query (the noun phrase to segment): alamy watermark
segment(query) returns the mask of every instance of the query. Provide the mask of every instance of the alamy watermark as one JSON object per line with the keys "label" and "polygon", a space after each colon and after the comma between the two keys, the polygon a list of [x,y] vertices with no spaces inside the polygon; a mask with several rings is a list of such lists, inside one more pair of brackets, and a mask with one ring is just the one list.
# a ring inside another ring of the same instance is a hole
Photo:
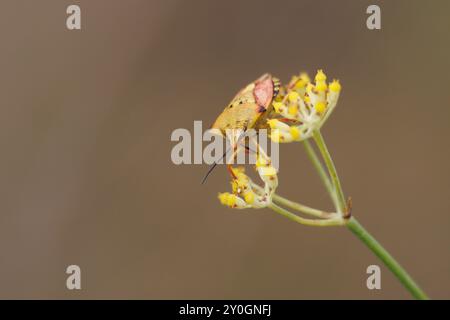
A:
{"label": "alamy watermark", "polygon": [[369,14],[366,21],[366,25],[369,30],[380,30],[381,28],[381,10],[379,6],[377,5],[369,5],[366,10],[366,13]]}
{"label": "alamy watermark", "polygon": [[66,10],[66,12],[68,16],[66,20],[66,26],[68,30],[80,30],[81,28],[81,8],[77,5],[69,5]]}
{"label": "alamy watermark", "polygon": [[81,290],[81,270],[79,266],[77,265],[69,265],[66,269],[66,274],[70,275],[66,278],[66,286],[68,290]]}
{"label": "alamy watermark", "polygon": [[377,265],[369,265],[366,270],[366,271],[369,276],[366,281],[366,285],[369,290],[373,290],[375,289],[380,290],[381,288],[381,270],[379,266]]}
{"label": "alamy watermark", "polygon": [[178,143],[172,147],[171,156],[171,160],[175,165],[186,164],[233,164],[243,165],[246,164],[257,164],[258,153],[263,153],[271,159],[272,166],[277,169],[279,168],[279,144],[270,140],[267,129],[249,129],[245,130],[239,129],[231,129],[221,132],[217,130],[211,129],[203,131],[202,121],[194,121],[193,134],[187,129],[183,128],[175,129],[171,135],[171,141]]}

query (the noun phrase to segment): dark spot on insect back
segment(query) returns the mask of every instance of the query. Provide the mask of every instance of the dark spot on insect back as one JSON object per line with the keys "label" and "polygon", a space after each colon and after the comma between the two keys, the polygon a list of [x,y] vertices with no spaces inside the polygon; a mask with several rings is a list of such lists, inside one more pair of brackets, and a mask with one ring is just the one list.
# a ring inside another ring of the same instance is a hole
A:
{"label": "dark spot on insect back", "polygon": [[262,106],[259,106],[257,110],[258,113],[262,113],[266,111],[266,108]]}

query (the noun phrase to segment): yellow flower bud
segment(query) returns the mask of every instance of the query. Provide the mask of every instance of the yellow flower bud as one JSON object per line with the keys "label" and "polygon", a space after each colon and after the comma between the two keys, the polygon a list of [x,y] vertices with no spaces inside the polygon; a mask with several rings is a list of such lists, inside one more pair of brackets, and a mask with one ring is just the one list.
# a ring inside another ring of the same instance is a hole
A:
{"label": "yellow flower bud", "polygon": [[341,91],[341,86],[338,80],[333,80],[333,81],[329,86],[330,91],[335,92],[337,93]]}
{"label": "yellow flower bud", "polygon": [[297,102],[298,98],[299,98],[299,94],[297,92],[293,91],[292,91],[288,94],[288,98],[290,102]]}
{"label": "yellow flower bud", "polygon": [[290,105],[288,109],[288,111],[289,115],[294,116],[298,113],[298,106],[294,104],[295,105]]}
{"label": "yellow flower bud", "polygon": [[300,138],[300,131],[298,127],[296,126],[291,126],[289,131],[291,135],[293,140],[299,140]]}
{"label": "yellow flower bud", "polygon": [[316,84],[318,82],[324,81],[326,80],[326,76],[323,71],[323,70],[320,69],[320,71],[319,69],[315,77]]}
{"label": "yellow flower bud", "polygon": [[235,205],[236,201],[236,196],[232,194],[228,193],[219,193],[218,197],[220,202],[224,205],[227,206],[232,207]]}
{"label": "yellow flower bud", "polygon": [[307,73],[301,73],[300,75],[300,79],[305,82],[305,84],[309,83],[310,81],[310,79]]}
{"label": "yellow flower bud", "polygon": [[317,83],[316,81],[316,85],[315,87],[318,92],[323,92],[327,90],[327,85],[325,81],[318,81]]}
{"label": "yellow flower bud", "polygon": [[316,102],[315,108],[316,112],[320,114],[321,114],[325,111],[326,107],[326,106],[325,102],[321,101],[317,103]]}
{"label": "yellow flower bud", "polygon": [[246,192],[244,195],[244,199],[246,203],[251,204],[254,202],[255,196],[253,192]]}
{"label": "yellow flower bud", "polygon": [[305,96],[304,98],[304,102],[306,103],[310,103],[310,97],[309,96]]}
{"label": "yellow flower bud", "polygon": [[294,88],[297,89],[303,89],[306,85],[307,83],[308,82],[303,79],[299,79],[295,84]]}

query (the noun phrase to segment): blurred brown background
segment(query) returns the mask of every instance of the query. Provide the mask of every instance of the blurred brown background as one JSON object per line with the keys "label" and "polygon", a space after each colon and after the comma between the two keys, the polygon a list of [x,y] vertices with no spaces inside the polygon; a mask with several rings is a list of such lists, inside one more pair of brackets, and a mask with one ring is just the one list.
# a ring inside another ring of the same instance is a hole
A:
{"label": "blurred brown background", "polygon": [[[268,210],[233,211],[218,204],[216,193],[230,189],[226,169],[217,169],[204,186],[200,184],[207,165],[174,166],[170,159],[172,129],[191,128],[195,119],[209,126],[239,88],[268,71],[285,81],[301,70],[313,73],[322,67],[331,78],[340,78],[344,90],[337,109],[323,130],[343,181],[344,191],[354,199],[354,214],[390,250],[433,298],[450,298],[450,229],[449,74],[449,1],[198,1],[115,1],[23,1],[1,1],[0,37],[2,41],[0,59],[0,140],[2,149],[0,172],[0,298],[140,298],[397,299],[411,298],[386,268],[382,267],[382,291],[369,291],[366,287],[366,266],[381,263],[345,228],[320,229],[298,225]],[[280,194],[331,211],[329,199],[299,143],[281,146]],[[67,291],[65,268],[72,263],[82,267],[82,291]],[[79,4],[82,11],[82,31],[68,31],[65,26],[67,5]],[[366,28],[366,7],[375,3],[382,7],[382,31],[371,31]]]}

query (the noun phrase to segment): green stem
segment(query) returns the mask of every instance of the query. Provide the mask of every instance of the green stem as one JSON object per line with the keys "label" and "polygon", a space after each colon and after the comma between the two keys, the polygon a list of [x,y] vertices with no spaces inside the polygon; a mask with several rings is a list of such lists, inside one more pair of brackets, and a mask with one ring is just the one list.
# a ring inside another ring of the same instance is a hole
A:
{"label": "green stem", "polygon": [[336,213],[332,213],[319,210],[287,199],[277,194],[274,194],[272,199],[279,204],[306,214],[319,218],[327,219],[332,218],[336,216]]}
{"label": "green stem", "polygon": [[282,215],[296,222],[304,225],[313,226],[318,226],[322,227],[327,226],[339,226],[345,224],[345,220],[341,217],[337,216],[339,217],[324,220],[314,219],[306,219],[299,216],[273,203],[269,204],[269,208]]}
{"label": "green stem", "polygon": [[321,153],[324,160],[326,166],[329,172],[333,186],[339,205],[338,209],[341,213],[345,213],[346,209],[346,202],[344,196],[339,178],[334,164],[330,154],[320,131],[316,129],[313,134],[313,137]]}
{"label": "green stem", "polygon": [[[289,200],[277,194],[273,194],[272,199],[275,202],[279,204],[300,212],[306,214],[319,218],[327,219],[336,217],[337,214],[323,211]],[[252,187],[262,192],[265,190],[262,187],[252,182]]]}
{"label": "green stem", "polygon": [[315,168],[317,172],[332,200],[336,208],[340,207],[339,206],[338,200],[334,191],[333,186],[330,181],[328,174],[323,167],[323,166],[313,147],[309,141],[309,139],[307,139],[303,141],[303,142],[307,155],[310,160]]}
{"label": "green stem", "polygon": [[404,286],[416,299],[425,300],[429,299],[428,297],[406,271],[389,253],[353,216],[348,222],[347,226],[362,242],[366,244],[373,253],[385,264]]}
{"label": "green stem", "polygon": [[[347,220],[346,226],[382,261],[412,295],[417,299],[425,300],[429,298],[406,271],[394,258],[358,221],[353,217]],[[339,201],[339,206],[335,209],[343,212],[347,211],[344,195],[338,175],[333,161],[322,136],[319,130],[314,132],[313,136],[330,174],[333,187]],[[320,176],[324,175],[320,172],[321,164],[317,156],[313,157],[309,157],[318,171]],[[315,151],[311,148],[311,152]]]}

